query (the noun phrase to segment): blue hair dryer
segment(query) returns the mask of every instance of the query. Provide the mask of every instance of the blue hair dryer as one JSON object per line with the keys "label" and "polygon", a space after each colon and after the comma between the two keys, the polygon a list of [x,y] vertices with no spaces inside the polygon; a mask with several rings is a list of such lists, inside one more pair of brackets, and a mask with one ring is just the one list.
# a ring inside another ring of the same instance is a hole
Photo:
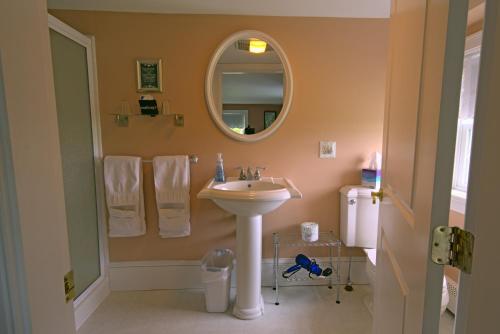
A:
{"label": "blue hair dryer", "polygon": [[309,273],[309,277],[312,278],[311,274],[313,274],[319,277],[326,277],[332,274],[332,268],[326,268],[323,271],[313,258],[313,261],[306,256],[302,254],[298,254],[295,259],[296,264],[292,266],[285,270],[282,274],[283,278],[287,279],[296,273],[302,268],[306,269]]}

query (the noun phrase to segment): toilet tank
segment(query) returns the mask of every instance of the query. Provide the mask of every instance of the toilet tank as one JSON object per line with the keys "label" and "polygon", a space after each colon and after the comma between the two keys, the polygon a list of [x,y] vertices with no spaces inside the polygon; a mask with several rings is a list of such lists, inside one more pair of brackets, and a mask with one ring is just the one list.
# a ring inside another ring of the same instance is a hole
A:
{"label": "toilet tank", "polygon": [[379,204],[378,199],[374,205],[370,194],[375,189],[359,186],[345,186],[340,189],[340,237],[342,242],[348,247],[376,248],[378,228]]}

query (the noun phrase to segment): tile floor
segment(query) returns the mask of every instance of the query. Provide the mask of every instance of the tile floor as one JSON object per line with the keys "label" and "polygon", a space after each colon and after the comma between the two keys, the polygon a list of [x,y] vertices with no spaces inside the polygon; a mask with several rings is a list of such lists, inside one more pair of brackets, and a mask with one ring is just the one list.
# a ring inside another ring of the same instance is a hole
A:
{"label": "tile floor", "polygon": [[[369,291],[369,287],[357,285],[352,293],[342,292],[342,304],[335,304],[335,292],[324,286],[312,287],[287,287],[281,289],[281,305],[274,306],[274,291],[270,288],[263,288],[263,296],[265,304],[265,316],[251,321],[244,321],[234,318],[229,310],[225,313],[206,313],[204,309],[204,296],[202,290],[168,290],[125,292],[113,292],[79,330],[78,334],[154,334],[158,333],[209,334],[239,333],[266,334],[321,333],[358,334],[371,333],[372,319],[363,302],[363,298]],[[451,334],[448,328],[452,320],[452,315],[448,314],[449,318],[443,317],[441,324],[445,331],[439,334]]]}

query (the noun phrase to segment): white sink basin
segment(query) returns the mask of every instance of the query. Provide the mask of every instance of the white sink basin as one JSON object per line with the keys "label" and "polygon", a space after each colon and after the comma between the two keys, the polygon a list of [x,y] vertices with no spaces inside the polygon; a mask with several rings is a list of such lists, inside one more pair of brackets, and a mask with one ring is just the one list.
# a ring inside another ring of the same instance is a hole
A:
{"label": "white sink basin", "polygon": [[287,178],[281,178],[265,177],[258,181],[242,181],[235,178],[229,178],[227,183],[218,183],[212,180],[208,182],[202,190],[198,194],[198,198],[203,199],[211,199],[219,206],[227,211],[238,215],[249,216],[262,215],[271,212],[280,206],[289,199],[294,198],[301,198],[302,194],[298,190]]}
{"label": "white sink basin", "polygon": [[254,319],[262,316],[264,308],[261,295],[262,227],[262,215],[270,212],[276,209],[289,199],[296,198],[302,198],[300,191],[286,178],[265,177],[258,181],[243,181],[230,177],[226,183],[218,183],[211,180],[205,186],[196,196],[200,199],[212,199],[220,208],[237,215],[236,220],[236,242],[237,246],[236,253],[237,258],[236,263],[236,302],[232,314],[241,319]]}

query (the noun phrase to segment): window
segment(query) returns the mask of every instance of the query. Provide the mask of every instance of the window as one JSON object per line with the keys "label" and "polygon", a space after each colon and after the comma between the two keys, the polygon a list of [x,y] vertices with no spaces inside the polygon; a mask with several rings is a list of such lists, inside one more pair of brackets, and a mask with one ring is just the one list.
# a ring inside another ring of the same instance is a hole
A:
{"label": "window", "polygon": [[233,131],[240,134],[244,134],[244,131],[248,124],[248,110],[224,110],[222,114],[222,119],[231,129]]}
{"label": "window", "polygon": [[461,95],[458,122],[457,134],[452,191],[452,210],[465,213],[465,201],[468,183],[473,127],[477,90],[479,70],[481,33],[478,33],[468,38],[466,44],[466,50],[464,58]]}

